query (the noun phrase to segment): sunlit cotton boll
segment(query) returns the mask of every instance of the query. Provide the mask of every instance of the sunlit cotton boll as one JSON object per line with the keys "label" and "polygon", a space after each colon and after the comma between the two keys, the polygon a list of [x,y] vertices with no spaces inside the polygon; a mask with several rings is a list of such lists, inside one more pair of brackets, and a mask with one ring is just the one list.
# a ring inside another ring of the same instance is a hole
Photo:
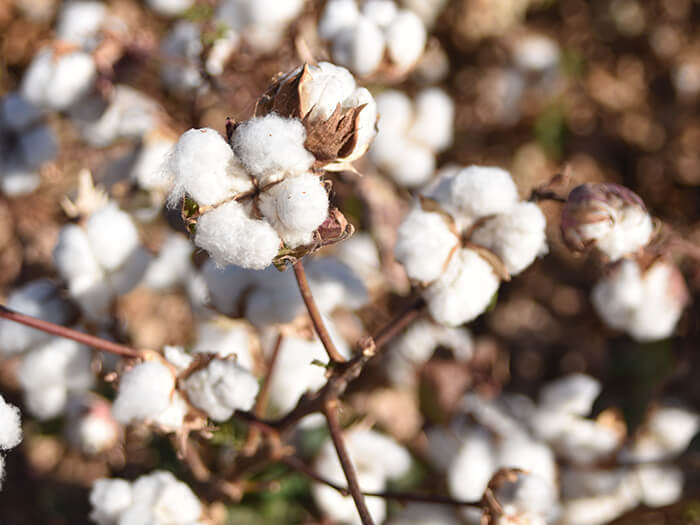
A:
{"label": "sunlit cotton boll", "polygon": [[353,26],[344,28],[335,35],[333,43],[333,57],[336,62],[347,67],[360,76],[370,75],[379,65],[384,55],[386,42],[384,36],[378,26],[367,17],[361,15]]}
{"label": "sunlit cotton boll", "polygon": [[518,473],[515,481],[508,480],[495,490],[494,496],[503,507],[503,515],[499,517],[496,523],[500,525],[516,525],[521,524],[538,525],[555,524],[559,515],[558,495],[552,484],[536,475],[531,475],[527,473]]}
{"label": "sunlit cotton boll", "polygon": [[193,23],[179,20],[170,30],[163,39],[161,45],[161,51],[165,57],[162,63],[161,74],[163,83],[166,88],[176,93],[186,93],[202,86],[204,80],[200,72],[200,55],[203,48],[199,27]]}
{"label": "sunlit cotton boll", "polygon": [[319,36],[325,39],[331,39],[343,29],[351,27],[355,25],[360,15],[356,0],[329,0],[326,4],[322,13],[318,28]]}
{"label": "sunlit cotton boll", "polygon": [[277,233],[269,223],[265,221],[252,219],[248,216],[242,205],[234,201],[229,201],[202,215],[198,221],[194,241],[196,245],[207,251],[218,265],[223,266],[231,264],[253,269],[262,269],[270,265],[277,254],[280,246],[280,239]]}
{"label": "sunlit cotton boll", "polygon": [[181,14],[192,6],[195,0],[147,0],[148,7],[158,13],[165,16],[175,16]]}
{"label": "sunlit cotton boll", "polygon": [[450,179],[449,190],[449,202],[459,211],[466,214],[474,219],[493,214],[505,213],[511,210],[517,201],[518,196],[516,187],[509,173],[501,168],[495,167],[470,166],[461,170]]}
{"label": "sunlit cotton boll", "polygon": [[427,40],[427,33],[425,27],[419,17],[412,11],[401,9],[396,16],[386,28],[385,34],[387,49],[392,62],[397,65],[400,70],[409,70],[418,60],[422,54]]}
{"label": "sunlit cotton boll", "polygon": [[[0,449],[8,450],[15,447],[22,441],[22,433],[20,413],[19,409],[15,406],[9,403],[0,394]],[[2,476],[0,474],[0,484],[2,480]]]}
{"label": "sunlit cotton boll", "polygon": [[430,88],[420,92],[416,97],[414,104],[415,117],[409,131],[410,137],[423,144],[427,145],[437,152],[442,151],[451,145],[453,137],[454,103],[446,92],[438,88]]}
{"label": "sunlit cotton boll", "polygon": [[286,179],[279,183],[274,185],[260,195],[259,202],[260,211],[277,232],[287,247],[292,248],[310,243],[313,238],[313,233],[323,222],[327,218],[329,205],[327,192],[318,176],[311,173],[306,173],[299,176]]}
{"label": "sunlit cotton boll", "polygon": [[76,1],[63,4],[59,14],[57,25],[55,30],[56,38],[60,40],[72,42],[81,45],[88,45],[93,44],[92,40],[96,37],[107,14],[107,9],[106,5],[100,2],[88,1]]}

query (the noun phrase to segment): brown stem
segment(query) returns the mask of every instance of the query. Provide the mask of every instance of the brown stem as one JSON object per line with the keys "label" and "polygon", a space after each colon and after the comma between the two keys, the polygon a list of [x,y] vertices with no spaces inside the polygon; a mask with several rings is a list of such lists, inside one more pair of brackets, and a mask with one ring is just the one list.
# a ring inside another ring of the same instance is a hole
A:
{"label": "brown stem", "polygon": [[304,271],[302,259],[298,259],[292,266],[303,299],[315,330],[319,337],[332,363],[341,363],[346,360],[337,349],[329,335],[320,313],[316,305]]}
{"label": "brown stem", "polygon": [[425,302],[422,298],[418,298],[407,305],[386,325],[380,329],[374,337],[375,347],[378,350],[384,346],[402,330],[416,319],[422,312]]}
{"label": "brown stem", "polygon": [[0,304],[0,318],[4,318],[42,331],[57,336],[73,340],[79,343],[107,352],[126,357],[141,357],[141,353],[139,350],[104,339],[80,332],[76,330],[17,312],[16,312]]}
{"label": "brown stem", "polygon": [[342,436],[336,410],[337,406],[337,399],[329,399],[323,405],[323,412],[326,418],[331,437],[348,484],[348,489],[353,499],[363,525],[374,525],[374,522],[368,510],[364,496],[360,489],[354,467],[346,449],[344,440]]}

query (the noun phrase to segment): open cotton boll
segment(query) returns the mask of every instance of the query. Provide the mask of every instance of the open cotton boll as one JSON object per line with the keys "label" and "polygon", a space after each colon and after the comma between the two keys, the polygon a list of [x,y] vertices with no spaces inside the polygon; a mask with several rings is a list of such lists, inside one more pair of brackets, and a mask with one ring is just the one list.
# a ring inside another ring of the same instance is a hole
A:
{"label": "open cotton boll", "polygon": [[511,275],[516,275],[528,267],[539,256],[548,252],[545,233],[546,223],[545,218],[539,207],[535,203],[527,202],[517,202],[508,213],[501,214],[489,219],[475,230],[470,239],[474,242],[491,250],[502,260]]}
{"label": "open cotton boll", "polygon": [[609,256],[612,260],[616,260],[628,253],[630,253],[647,244],[653,231],[653,224],[651,218],[648,213],[637,208],[630,208],[623,211],[616,222],[607,234],[598,239],[596,245],[601,251]]}
{"label": "open cotton boll", "polygon": [[527,473],[518,473],[515,482],[507,481],[497,488],[494,494],[495,498],[502,506],[503,514],[497,521],[498,525],[522,524],[541,525],[558,523],[559,511],[558,496],[553,485],[538,476]]}
{"label": "open cotton boll", "polygon": [[20,131],[39,121],[43,115],[43,111],[38,107],[31,103],[18,91],[14,91],[5,95],[2,100],[0,111],[0,120],[3,126],[16,131]]}
{"label": "open cotton boll", "polygon": [[447,484],[449,492],[453,497],[466,501],[476,501],[480,500],[491,478],[497,467],[497,462],[490,435],[484,429],[474,428],[467,431],[466,435],[461,440],[457,454],[449,465],[447,475]]}
{"label": "open cotton boll", "polygon": [[223,358],[235,356],[235,361],[238,366],[246,370],[253,370],[254,362],[251,350],[254,340],[249,327],[238,321],[230,321],[217,318],[212,320],[198,323],[196,340],[191,352],[196,353],[206,352],[216,354]]}
{"label": "open cotton boll", "polygon": [[355,457],[353,461],[358,469],[365,470],[375,470],[388,479],[398,479],[411,468],[411,456],[405,449],[387,436],[372,430],[358,429],[358,430],[346,432],[346,445],[350,454]]}
{"label": "open cotton boll", "polygon": [[551,485],[556,485],[557,467],[553,452],[546,444],[534,440],[524,435],[517,435],[504,436],[497,449],[497,459],[498,467],[521,469],[540,477]]}
{"label": "open cotton boll", "polygon": [[326,4],[319,20],[318,31],[319,36],[324,39],[332,39],[342,30],[351,27],[356,24],[360,14],[356,0],[329,0]]}
{"label": "open cotton boll", "polygon": [[530,71],[541,72],[555,67],[559,61],[560,53],[557,42],[545,35],[541,34],[530,34],[516,40],[512,53],[515,64],[520,68],[526,71]]}
{"label": "open cotton boll", "polygon": [[50,127],[41,125],[35,127],[19,136],[19,147],[27,164],[32,167],[37,168],[43,163],[55,158],[58,148],[56,138]]}
{"label": "open cotton boll", "polygon": [[2,192],[11,197],[26,195],[32,192],[38,188],[41,182],[41,178],[34,168],[27,165],[22,156],[17,154],[12,156],[4,162],[0,158],[0,188]]}
{"label": "open cotton boll", "polygon": [[207,56],[205,64],[205,69],[210,75],[217,76],[223,73],[226,63],[238,47],[240,42],[240,35],[231,29],[227,29],[221,37],[215,40]]}
{"label": "open cotton boll", "polygon": [[272,113],[262,117],[256,117],[244,122],[236,128],[231,139],[233,150],[248,172],[257,179],[259,186],[262,187],[287,177],[301,174],[309,170],[315,159],[311,153],[304,148],[306,137],[306,131],[300,120],[284,118]]}
{"label": "open cotton boll", "polygon": [[96,36],[106,16],[107,8],[104,3],[93,1],[77,1],[64,4],[60,11],[56,28],[55,33],[57,39],[72,42],[79,45],[90,44],[89,40]]}
{"label": "open cotton boll", "polygon": [[493,271],[492,267],[474,251],[467,249],[463,249],[452,256],[445,272],[427,288],[423,291],[423,295],[427,302],[430,314],[437,322],[451,326],[456,326],[472,320],[482,313],[490,303],[499,286],[499,280]]}
{"label": "open cotton boll", "polygon": [[[362,523],[355,504],[351,496],[343,496],[335,489],[323,484],[315,483],[312,487],[312,494],[316,503],[323,513],[337,523],[348,525],[361,525]],[[378,492],[384,490],[385,482],[379,474],[370,471],[357,473],[358,483],[363,491],[373,491]],[[383,499],[376,497],[365,497],[365,502],[370,515],[375,523],[382,523],[386,516],[386,503]],[[330,479],[342,486],[346,483],[342,469],[338,466],[327,466],[318,459],[316,468],[326,479]]]}
{"label": "open cotton boll", "polygon": [[155,290],[169,290],[184,283],[190,273],[194,271],[190,258],[193,251],[192,243],[188,239],[181,235],[175,234],[169,234],[159,252],[157,257],[149,264],[144,276],[144,283],[151,288]]}
{"label": "open cotton boll", "polygon": [[201,504],[190,488],[184,483],[180,481],[175,481],[168,484],[161,490],[153,504],[153,514],[158,523],[190,525],[194,523],[200,516],[202,512],[202,508]]}
{"label": "open cotton boll", "polygon": [[241,167],[238,160],[224,138],[215,130],[208,128],[197,129],[193,128],[181,135],[176,144],[168,163],[168,167],[173,177],[174,184],[170,196],[170,202],[174,203],[186,193],[200,205],[213,205],[223,201],[238,193],[249,191],[253,188],[252,183]]}
{"label": "open cotton boll", "polygon": [[398,230],[398,236],[394,251],[395,257],[405,268],[410,279],[426,282],[433,282],[446,272],[449,257],[457,257],[457,254],[452,255],[458,246],[459,241],[445,216],[434,212],[426,212],[417,205],[403,221]]}
{"label": "open cotton boll", "polygon": [[156,190],[165,190],[169,189],[172,181],[168,179],[167,170],[167,163],[170,154],[173,150],[175,143],[171,140],[160,136],[159,138],[145,141],[139,150],[135,161],[131,169],[130,177],[142,188],[149,191]]}
{"label": "open cotton boll", "polygon": [[[344,106],[344,101],[354,93],[356,89],[355,79],[347,69],[328,62],[321,62],[316,66],[307,66],[308,77],[305,81],[300,83],[300,112],[303,117],[308,114],[310,119],[328,119],[335,110],[338,104]],[[299,73],[299,68],[289,75],[293,76]],[[338,4],[340,2],[331,2],[327,5]]]}
{"label": "open cotton boll", "polygon": [[85,229],[91,250],[101,267],[109,271],[114,271],[125,263],[126,259],[139,245],[138,232],[130,216],[124,212],[113,202],[93,213],[87,221]]}
{"label": "open cotton boll", "polygon": [[395,18],[398,12],[398,8],[396,4],[393,0],[367,0],[362,7],[362,14],[373,21],[374,23],[383,28],[389,25]]}
{"label": "open cotton boll", "polygon": [[700,417],[696,413],[677,407],[661,407],[652,409],[645,422],[628,446],[621,451],[620,456],[623,461],[644,462],[650,462],[668,460],[682,453],[688,446],[700,427]]}
{"label": "open cotton boll", "polygon": [[407,95],[400,91],[396,90],[387,90],[378,94],[376,97],[377,110],[380,116],[378,124],[379,132],[379,137],[385,131],[392,131],[397,134],[402,134],[408,129],[414,117],[411,101]]}
{"label": "open cotton boll", "polygon": [[509,172],[497,167],[470,166],[459,171],[451,180],[449,190],[451,203],[459,210],[476,219],[485,216],[508,212],[515,204],[518,198],[517,190]]}
{"label": "open cotton boll", "polygon": [[214,359],[204,368],[193,373],[184,380],[183,384],[189,400],[196,406],[206,412],[212,420],[221,422],[230,418],[235,410],[250,410],[254,404],[259,388],[256,378],[249,372],[232,361]]}
{"label": "open cotton boll", "polygon": [[[67,322],[72,313],[69,304],[60,296],[58,288],[48,280],[41,279],[29,283],[13,291],[7,299],[6,306],[11,309],[55,324],[63,324]],[[42,331],[31,328],[9,320],[0,320],[0,355],[9,355],[19,353],[44,341],[48,340],[51,336]]]}
{"label": "open cotton boll", "polygon": [[[330,313],[337,308],[341,307],[351,310],[360,308],[368,303],[369,299],[365,284],[351,268],[334,257],[316,257],[307,263],[306,268],[307,278],[318,307],[321,312]],[[288,279],[287,283],[293,283],[293,287],[297,287],[293,279]]]}
{"label": "open cotton boll", "polygon": [[332,54],[335,62],[347,67],[360,76],[367,76],[375,71],[383,58],[386,45],[385,38],[380,29],[373,21],[361,15],[353,26],[342,28],[333,39]]}
{"label": "open cotton boll", "polygon": [[370,92],[364,86],[356,89],[351,95],[344,100],[343,107],[347,109],[364,105],[365,106],[360,112],[356,130],[356,144],[353,150],[345,159],[349,161],[354,160],[365,154],[377,133],[376,127],[377,117],[377,112],[376,103]]}
{"label": "open cotton boll", "polygon": [[594,378],[584,374],[577,373],[569,375],[546,384],[540,392],[539,402],[541,407],[547,410],[582,416],[586,416],[591,413],[594,402],[601,390],[601,383]]}
{"label": "open cotton boll", "polygon": [[171,396],[175,388],[175,377],[169,368],[157,361],[147,361],[138,364],[124,373],[121,378],[117,395],[112,408],[113,417],[121,423],[125,424],[139,420],[153,419],[157,417],[169,407]]}
{"label": "open cotton boll", "polygon": [[[0,449],[11,449],[18,445],[22,439],[22,433],[20,413],[19,409],[15,406],[6,402],[2,395],[0,395]],[[0,480],[3,478],[0,475]]]}
{"label": "open cotton boll", "polygon": [[683,494],[684,476],[682,471],[677,467],[673,466],[643,465],[636,468],[635,470],[640,487],[642,503],[649,507],[660,507],[670,505],[680,500]]}
{"label": "open cotton boll", "polygon": [[177,93],[188,93],[200,87],[204,82],[200,70],[200,55],[203,49],[199,27],[195,23],[184,21],[178,21],[165,36],[161,42],[161,51],[165,58],[162,62],[161,71],[162,82],[167,89]]}
{"label": "open cotton boll", "polygon": [[270,265],[277,254],[280,246],[280,238],[271,225],[267,222],[249,218],[240,203],[231,200],[204,214],[198,221],[194,241],[196,245],[207,251],[217,264],[221,266],[232,264],[246,268],[257,269],[262,269]]}
{"label": "open cotton boll", "polygon": [[299,176],[286,179],[263,192],[259,199],[259,207],[262,214],[275,229],[287,247],[292,248],[308,244],[312,241],[314,232],[323,222],[327,218],[329,205],[327,192],[319,177],[311,173],[306,173]]}
{"label": "open cotton boll", "polygon": [[379,135],[375,141],[372,148],[374,159],[379,168],[388,172],[398,184],[411,188],[416,188],[426,183],[434,173],[435,167],[435,156],[433,151],[419,144],[410,142],[402,137],[392,136],[387,137]]}
{"label": "open cotton boll", "polygon": [[90,519],[99,525],[112,525],[116,524],[120,515],[132,504],[132,490],[131,483],[122,479],[113,479],[101,478],[94,481],[92,487],[89,498],[92,509],[90,515]]}
{"label": "open cotton boll", "polygon": [[30,103],[40,106],[63,111],[76,102],[89,91],[92,86],[96,73],[96,67],[92,56],[82,51],[75,51],[57,56],[53,50],[45,48],[38,52],[23,77],[21,89],[23,95]]}
{"label": "open cotton boll", "polygon": [[[566,494],[568,483],[565,476],[563,486],[565,495],[562,507],[562,522],[571,525],[604,525],[611,522],[621,515],[637,506],[642,498],[639,483],[634,473],[621,472],[615,474],[615,479],[605,480],[607,487],[603,490],[590,491],[586,493],[578,492],[571,494]],[[586,476],[592,474],[599,474],[599,472],[590,473],[585,471],[577,471]]]}
{"label": "open cotton boll", "polygon": [[195,0],[147,0],[147,6],[159,14],[166,16],[175,16],[181,14],[192,6]]}
{"label": "open cotton boll", "polygon": [[385,30],[386,44],[389,55],[393,63],[403,70],[407,70],[416,63],[422,54],[427,40],[427,33],[425,27],[419,17],[412,11],[401,9]]}
{"label": "open cotton boll", "polygon": [[408,132],[411,138],[430,147],[436,151],[442,151],[451,145],[453,136],[454,105],[449,95],[439,88],[430,88],[420,92],[415,99],[415,118]]}

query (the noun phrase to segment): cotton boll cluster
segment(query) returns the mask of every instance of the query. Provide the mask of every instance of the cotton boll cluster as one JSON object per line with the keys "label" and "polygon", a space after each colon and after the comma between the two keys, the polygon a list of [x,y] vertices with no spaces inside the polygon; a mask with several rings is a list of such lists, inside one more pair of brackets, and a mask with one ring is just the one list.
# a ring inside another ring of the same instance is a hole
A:
{"label": "cotton boll cluster", "polygon": [[436,155],[449,147],[452,142],[454,111],[453,102],[445,92],[438,88],[429,88],[420,92],[413,103],[403,92],[391,90],[383,92],[377,96],[377,109],[380,115],[379,131],[370,151],[370,159],[382,170],[389,174],[398,184],[412,188],[425,185],[435,171]]}
{"label": "cotton boll cluster", "polygon": [[585,184],[578,186],[571,191],[562,212],[561,225],[562,236],[569,249],[575,252],[581,252],[591,245],[595,247],[612,261],[634,253],[649,243],[653,230],[653,223],[640,197],[626,187],[610,183],[604,184]]}
{"label": "cotton boll cluster", "polygon": [[40,182],[38,170],[43,163],[53,160],[57,152],[57,140],[49,127],[42,123],[43,111],[31,103],[18,92],[13,92],[6,95],[0,102],[0,141],[2,145],[0,149],[0,187],[4,193],[10,196],[22,195],[31,192],[37,188]]}
{"label": "cotton boll cluster", "polygon": [[688,300],[688,291],[683,277],[678,269],[671,263],[662,259],[655,261],[646,269],[637,260],[623,259],[608,269],[608,275],[604,276],[594,287],[591,294],[593,304],[600,318],[611,328],[626,332],[637,341],[653,341],[671,336]]}
{"label": "cotton boll cluster", "polygon": [[[547,252],[544,215],[534,203],[518,201],[517,191],[509,173],[499,168],[473,166],[462,169],[445,169],[424,192],[425,198],[419,200],[399,228],[395,252],[396,258],[405,268],[409,278],[420,283],[422,294],[434,319],[443,324],[455,326],[474,319],[486,309],[498,288],[501,278],[520,273],[539,256]],[[462,238],[469,233],[469,239]]]}
{"label": "cotton boll cluster", "polygon": [[[358,429],[346,431],[344,437],[348,452],[355,468],[359,484],[363,491],[383,491],[388,480],[398,478],[407,472],[411,464],[411,458],[407,451],[391,439],[373,430]],[[361,522],[355,506],[350,496],[345,497],[329,486],[316,483],[312,489],[314,499],[323,512],[335,521],[345,524],[360,524]],[[346,485],[344,474],[331,440],[329,438],[322,446],[314,464],[316,472],[332,482],[342,486]],[[386,501],[379,498],[369,497],[366,500],[370,514],[376,523],[383,522],[386,515]]]}
{"label": "cotton boll cluster", "polygon": [[359,76],[367,76],[385,69],[401,74],[408,72],[417,62],[423,53],[427,38],[426,29],[420,17],[412,11],[398,7],[393,0],[368,0],[358,7],[356,0],[329,0],[322,13],[319,23],[319,35],[330,42],[331,50],[334,61],[347,67]]}
{"label": "cotton boll cluster", "polygon": [[[20,414],[19,409],[13,405],[5,401],[2,395],[0,395],[0,451],[5,452],[17,446],[22,440],[22,432]],[[4,455],[0,454],[0,488],[2,488],[2,483],[4,480],[5,470]]]}
{"label": "cotton boll cluster", "polygon": [[148,265],[149,256],[140,245],[138,232],[129,215],[118,208],[116,204],[109,203],[86,218],[83,225],[69,224],[61,229],[53,254],[55,265],[60,275],[66,282],[70,296],[79,304],[85,316],[91,319],[98,320],[107,313],[115,297],[132,289],[141,279]]}
{"label": "cotton boll cluster", "polygon": [[463,328],[455,328],[447,327],[433,323],[427,320],[418,320],[410,325],[403,334],[394,339],[389,349],[385,368],[388,376],[395,385],[406,386],[415,386],[416,380],[416,370],[423,364],[428,361],[438,347],[442,347],[451,350],[456,360],[462,362],[468,361],[473,355],[473,340],[470,332]]}
{"label": "cotton boll cluster", "polygon": [[188,486],[174,477],[169,471],[155,471],[149,474],[141,476],[132,482],[117,478],[110,479],[102,478],[94,481],[90,495],[91,508],[90,519],[98,525],[121,525],[143,523],[153,525],[198,525],[202,516],[202,505]]}

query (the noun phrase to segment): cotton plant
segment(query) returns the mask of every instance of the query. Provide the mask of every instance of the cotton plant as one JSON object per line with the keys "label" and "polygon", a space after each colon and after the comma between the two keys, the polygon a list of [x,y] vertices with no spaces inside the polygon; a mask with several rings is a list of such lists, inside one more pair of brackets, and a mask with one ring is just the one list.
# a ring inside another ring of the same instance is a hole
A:
{"label": "cotton plant", "polygon": [[[390,438],[371,429],[358,429],[346,430],[344,437],[350,458],[356,470],[359,484],[363,491],[383,491],[389,480],[401,478],[411,467],[411,456],[406,450]],[[314,499],[324,514],[340,524],[361,524],[360,518],[350,496],[344,496],[327,485],[315,483],[312,488]],[[315,471],[325,479],[342,486],[346,484],[343,471],[332,443],[329,438],[322,446],[314,462]],[[386,515],[386,500],[374,497],[367,497],[366,501],[370,513],[375,522],[382,523]]]}
{"label": "cotton plant", "polygon": [[395,257],[404,267],[409,278],[419,285],[420,292],[433,319],[442,324],[456,326],[472,320],[482,313],[490,304],[502,280],[525,270],[537,257],[546,253],[545,218],[538,206],[531,202],[519,201],[516,187],[509,173],[501,168],[493,167],[470,166],[466,168],[447,168],[426,188],[400,226],[394,252]]}
{"label": "cotton plant", "polygon": [[7,402],[1,394],[0,397],[0,453],[0,482],[0,490],[5,477],[5,456],[2,454],[17,446],[22,440],[21,414],[17,407]]}
{"label": "cotton plant", "polygon": [[56,157],[58,149],[57,139],[51,128],[43,122],[44,111],[32,104],[18,92],[12,92],[5,95],[0,102],[0,165],[0,189],[7,195],[11,197],[30,193],[38,187],[41,181],[39,170],[42,165]]}
{"label": "cotton plant", "polygon": [[427,38],[427,30],[421,18],[412,11],[400,7],[392,0],[368,0],[359,5],[356,0],[329,0],[322,11],[318,27],[319,37],[328,41],[334,61],[348,68],[356,74],[362,77],[384,72],[388,75],[404,75],[414,67],[423,54]]}
{"label": "cotton plant", "polygon": [[418,93],[413,101],[403,92],[395,90],[388,90],[381,93],[376,97],[377,109],[380,115],[379,130],[368,156],[378,168],[392,177],[399,185],[414,188],[425,185],[434,174],[437,154],[443,151],[451,145],[453,136],[454,105],[449,95],[439,88],[427,88]]}
{"label": "cotton plant", "polygon": [[96,525],[119,525],[134,524],[167,525],[203,525],[203,506],[191,489],[183,482],[176,479],[170,472],[159,470],[139,477],[132,482],[119,478],[100,478],[93,483],[89,498],[92,507],[90,518]]}
{"label": "cotton plant", "polygon": [[373,136],[376,114],[371,96],[366,89],[356,87],[353,77],[344,69],[325,63],[312,67],[304,66],[279,79],[258,102],[255,118],[230,126],[228,141],[212,129],[189,130],[180,137],[169,160],[169,168],[173,182],[170,201],[182,204],[192,230],[195,244],[208,252],[219,266],[233,265],[260,270],[278,260],[278,255],[295,257],[309,250],[304,247],[328,243],[318,228],[325,224],[336,225],[338,212],[329,207],[328,194],[319,169],[350,162],[365,152]]}

